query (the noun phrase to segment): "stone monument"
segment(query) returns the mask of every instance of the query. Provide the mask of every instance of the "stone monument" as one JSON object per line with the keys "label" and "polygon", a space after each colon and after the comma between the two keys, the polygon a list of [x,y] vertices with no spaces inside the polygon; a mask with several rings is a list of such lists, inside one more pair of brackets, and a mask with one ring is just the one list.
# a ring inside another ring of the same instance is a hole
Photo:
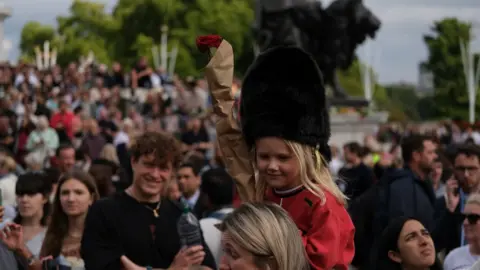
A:
{"label": "stone monument", "polygon": [[363,107],[369,105],[367,100],[349,97],[339,82],[336,73],[337,69],[347,69],[353,62],[356,57],[355,53],[357,46],[363,43],[368,38],[374,38],[381,25],[380,20],[364,5],[362,0],[335,0],[325,8],[319,0],[256,0],[255,24],[253,28],[256,46],[259,52],[278,46],[298,46],[310,53],[317,63],[322,73],[326,86],[330,87],[334,95],[328,100],[331,106]]}
{"label": "stone monument", "polygon": [[0,53],[1,59],[0,57],[0,62],[7,61],[8,56],[7,51],[7,50],[11,49],[6,47],[8,46],[5,46],[4,33],[4,22],[7,18],[11,16],[12,12],[12,9],[8,7],[2,2],[0,2]]}

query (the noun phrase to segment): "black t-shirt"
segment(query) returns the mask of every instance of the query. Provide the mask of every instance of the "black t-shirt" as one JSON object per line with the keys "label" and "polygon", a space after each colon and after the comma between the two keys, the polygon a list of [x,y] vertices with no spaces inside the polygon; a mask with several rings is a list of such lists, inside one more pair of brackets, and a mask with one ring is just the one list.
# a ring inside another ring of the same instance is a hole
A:
{"label": "black t-shirt", "polygon": [[[144,76],[139,78],[138,79],[138,87],[142,88],[146,88],[148,89],[152,87],[151,79],[150,76]],[[137,73],[137,74],[141,72],[146,70],[149,67],[143,67],[137,66],[136,65],[135,70]]]}
{"label": "black t-shirt", "polygon": [[50,110],[46,105],[42,104],[37,104],[37,106],[36,110],[34,114],[37,116],[42,116],[40,115],[46,116],[49,120],[51,116],[51,112]]}
{"label": "black t-shirt", "polygon": [[208,134],[205,129],[200,129],[198,133],[196,133],[192,131],[188,131],[182,134],[181,139],[182,142],[188,145],[191,145],[202,142],[209,142],[209,138]]}
{"label": "black t-shirt", "polygon": [[351,167],[346,167],[342,168],[339,172],[340,179],[339,186],[346,196],[353,200],[354,199],[362,194],[373,185],[374,181],[374,175],[373,170],[368,167],[365,164],[361,163],[357,166]]}
{"label": "black t-shirt", "polygon": [[[180,240],[177,230],[177,221],[182,213],[182,205],[163,198],[159,208],[159,217],[155,219],[151,206],[140,203],[124,192],[111,197],[102,199],[93,204],[87,215],[81,247],[81,255],[85,263],[86,269],[116,270],[121,269],[120,257],[124,255],[136,264],[143,267],[148,266],[167,269],[172,263],[180,248]],[[206,255],[202,264],[216,270],[214,258],[203,240]]]}
{"label": "black t-shirt", "polygon": [[[208,134],[206,130],[207,129],[201,128],[198,133],[192,132],[194,131],[188,131],[182,134],[181,137],[181,141],[187,145],[191,146],[191,145],[199,143],[206,143],[210,141]],[[206,152],[205,150],[201,150],[201,152],[205,153]]]}
{"label": "black t-shirt", "polygon": [[110,88],[115,86],[124,87],[125,87],[125,79],[123,74],[119,72],[115,72],[110,75],[109,76],[108,80],[108,84]]}

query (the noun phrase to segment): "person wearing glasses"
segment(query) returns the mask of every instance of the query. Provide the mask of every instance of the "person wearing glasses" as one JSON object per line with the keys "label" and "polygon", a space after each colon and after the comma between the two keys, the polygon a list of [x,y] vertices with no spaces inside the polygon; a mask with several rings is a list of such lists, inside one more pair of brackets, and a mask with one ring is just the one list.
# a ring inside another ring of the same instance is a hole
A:
{"label": "person wearing glasses", "polygon": [[[480,147],[472,144],[464,144],[457,147],[453,160],[453,177],[447,180],[445,185],[446,189],[445,197],[437,200],[437,212],[441,212],[447,209],[455,213],[455,220],[445,225],[443,231],[448,231],[448,233],[442,233],[442,238],[440,242],[436,242],[437,248],[441,249],[445,248],[446,254],[458,247],[465,246],[467,243],[464,228],[462,224],[463,220],[456,215],[464,212],[468,196],[472,194],[480,191]],[[447,205],[456,205],[455,209],[448,209]]]}
{"label": "person wearing glasses", "polygon": [[480,258],[480,194],[476,193],[469,196],[464,206],[463,215],[464,220],[463,225],[464,233],[467,244],[457,248],[450,252],[447,256],[444,263],[444,270],[455,270],[470,269]]}

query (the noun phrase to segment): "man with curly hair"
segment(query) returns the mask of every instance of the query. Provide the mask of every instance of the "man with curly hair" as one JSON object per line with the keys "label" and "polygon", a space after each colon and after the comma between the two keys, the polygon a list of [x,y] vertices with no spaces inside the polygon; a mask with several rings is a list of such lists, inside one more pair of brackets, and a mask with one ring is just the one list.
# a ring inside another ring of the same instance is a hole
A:
{"label": "man with curly hair", "polygon": [[165,133],[147,132],[136,138],[131,148],[131,161],[133,172],[133,184],[123,192],[112,197],[100,200],[93,204],[86,218],[81,250],[86,269],[118,270],[122,268],[122,264],[135,264],[147,269],[168,268],[176,269],[201,264],[216,270],[214,258],[203,241],[203,246],[195,246],[185,249],[181,249],[176,223],[182,212],[182,206],[161,196],[181,160],[181,145],[174,137]]}

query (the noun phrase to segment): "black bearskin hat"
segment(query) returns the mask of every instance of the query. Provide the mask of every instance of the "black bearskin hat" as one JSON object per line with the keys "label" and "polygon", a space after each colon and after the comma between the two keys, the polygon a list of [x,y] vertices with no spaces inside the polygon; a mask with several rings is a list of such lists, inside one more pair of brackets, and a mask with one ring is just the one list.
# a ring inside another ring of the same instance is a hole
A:
{"label": "black bearskin hat", "polygon": [[308,53],[297,47],[278,47],[270,49],[259,55],[248,71],[242,86],[240,103],[240,118],[244,137],[248,146],[252,148],[256,139],[269,136],[277,137],[311,146],[317,149],[328,162],[331,158],[330,149],[328,143],[330,136],[330,126],[324,86],[321,73],[316,63]]}

